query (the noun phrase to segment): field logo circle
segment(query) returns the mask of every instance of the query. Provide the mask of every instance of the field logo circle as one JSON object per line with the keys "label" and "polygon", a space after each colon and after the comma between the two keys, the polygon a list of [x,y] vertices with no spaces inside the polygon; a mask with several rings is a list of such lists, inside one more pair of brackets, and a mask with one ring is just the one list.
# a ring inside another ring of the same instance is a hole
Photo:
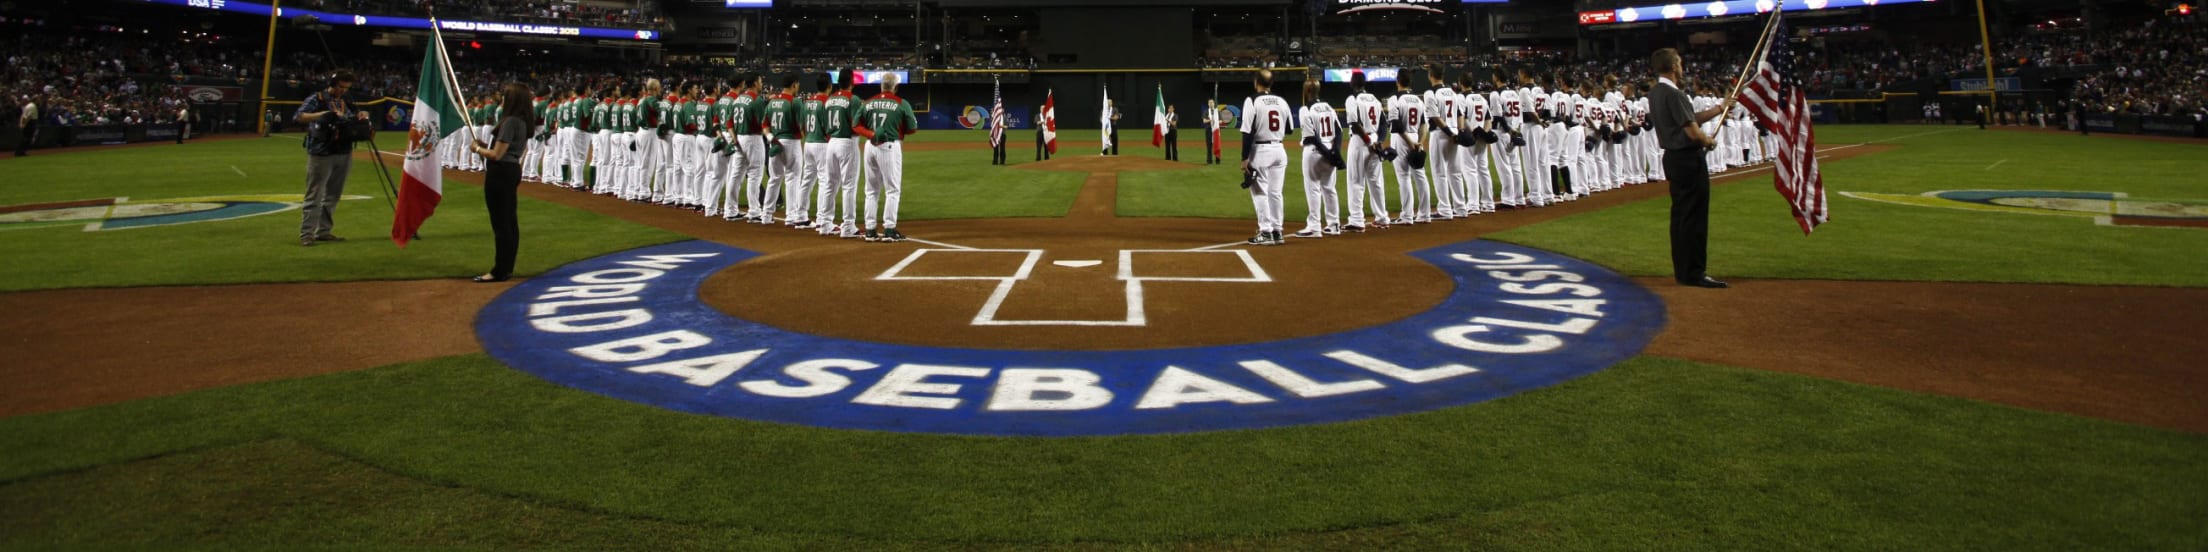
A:
{"label": "field logo circle", "polygon": [[1326,335],[1236,345],[1121,351],[964,349],[886,344],[798,333],[727,315],[697,300],[705,278],[758,254],[703,240],[638,249],[574,263],[510,288],[477,315],[476,332],[487,352],[505,364],[568,387],[685,412],[831,428],[980,435],[1063,436],[1176,433],[1317,424],[1412,413],[1496,399],[1591,374],[1639,353],[1665,323],[1662,302],[1646,289],[1601,267],[1546,251],[1487,241],[1469,241],[1411,253],[1451,277],[1453,292],[1432,309],[1386,324]]}

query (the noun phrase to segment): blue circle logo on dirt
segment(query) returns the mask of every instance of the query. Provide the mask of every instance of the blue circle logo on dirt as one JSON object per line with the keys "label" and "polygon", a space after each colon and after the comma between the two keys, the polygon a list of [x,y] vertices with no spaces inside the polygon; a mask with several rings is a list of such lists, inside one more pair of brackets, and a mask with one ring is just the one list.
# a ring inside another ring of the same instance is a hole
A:
{"label": "blue circle logo on dirt", "polygon": [[889,344],[797,333],[728,315],[698,301],[700,285],[708,276],[758,254],[706,241],[687,241],[623,252],[575,263],[530,279],[501,295],[477,315],[476,332],[489,354],[510,366],[568,387],[685,412],[831,428],[999,436],[1079,436],[1197,432],[1328,423],[1419,412],[1495,399],[1589,375],[1639,353],[1665,324],[1662,302],[1642,286],[1600,267],[1555,253],[1489,241],[1468,241],[1411,253],[1449,274],[1455,289],[1438,306],[1379,326],[1319,336],[1237,345],[1122,351],[1040,351],[969,349]]}

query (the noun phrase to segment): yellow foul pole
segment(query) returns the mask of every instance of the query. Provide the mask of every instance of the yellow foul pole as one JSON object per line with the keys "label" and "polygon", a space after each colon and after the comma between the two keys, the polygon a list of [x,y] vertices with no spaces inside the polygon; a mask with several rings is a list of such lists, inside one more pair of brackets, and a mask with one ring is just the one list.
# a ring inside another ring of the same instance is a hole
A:
{"label": "yellow foul pole", "polygon": [[260,93],[261,102],[259,104],[261,111],[256,118],[261,133],[266,134],[268,130],[267,112],[269,99],[268,90],[270,85],[273,55],[273,48],[276,36],[277,17],[280,12],[280,0],[272,0],[270,10],[269,28],[262,75],[263,82]]}
{"label": "yellow foul pole", "polygon": [[1984,0],[1977,0],[1977,7],[1980,25],[1983,53],[1986,75],[1986,86],[1988,101],[1984,115],[1985,122],[1991,124],[1995,118],[1998,109],[1997,96],[1998,92],[1991,49],[1990,37],[1984,4]]}

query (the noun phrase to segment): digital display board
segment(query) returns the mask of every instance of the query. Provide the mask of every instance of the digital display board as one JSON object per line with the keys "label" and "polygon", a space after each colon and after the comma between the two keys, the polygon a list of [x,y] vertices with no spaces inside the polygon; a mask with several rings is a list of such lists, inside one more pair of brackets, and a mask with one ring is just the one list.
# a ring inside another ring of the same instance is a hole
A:
{"label": "digital display board", "polygon": [[[887,76],[895,76],[899,83],[910,83],[908,71],[900,70],[883,70],[881,71],[855,71],[857,84],[873,84],[880,83]],[[832,83],[841,84],[839,75],[837,71],[828,71]]]}
{"label": "digital display board", "polygon": [[1705,2],[1694,2],[1641,6],[1579,13],[1580,25],[1590,25],[1665,20],[1674,20],[1743,15],[1766,13],[1776,8],[1785,11],[1799,11],[1837,9],[1928,2],[1937,0],[1782,0],[1720,0]]}
{"label": "digital display board", "polygon": [[[437,26],[445,30],[627,40],[654,41],[661,39],[661,32],[651,30],[452,20],[437,20]],[[431,29],[431,21],[426,18],[351,14],[285,7],[274,10],[277,17],[313,16],[323,24],[416,29]],[[270,16],[272,9],[269,5],[235,0],[142,0],[148,3],[205,9],[261,16]]]}
{"label": "digital display board", "polygon": [[1365,74],[1367,82],[1392,82],[1397,80],[1400,68],[1390,67],[1366,67],[1362,68],[1331,68],[1324,71],[1323,82],[1350,82],[1354,73],[1361,72]]}
{"label": "digital display board", "polygon": [[1335,15],[1344,15],[1364,13],[1399,12],[1408,12],[1440,15],[1450,13],[1445,9],[1458,2],[1443,0],[1330,0],[1329,5],[1329,12]]}

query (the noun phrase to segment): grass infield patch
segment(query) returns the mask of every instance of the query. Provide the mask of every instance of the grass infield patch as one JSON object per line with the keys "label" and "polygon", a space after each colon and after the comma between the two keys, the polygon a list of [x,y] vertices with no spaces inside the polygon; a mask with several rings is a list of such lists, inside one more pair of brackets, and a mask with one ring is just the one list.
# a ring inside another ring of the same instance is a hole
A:
{"label": "grass infield patch", "polygon": [[[687,415],[580,393],[468,356],[0,421],[0,544],[19,546],[155,543],[509,547],[557,543],[578,548],[897,545],[930,548],[1153,545],[1260,549],[1435,547],[1614,549],[1657,544],[1695,549],[1835,548],[2196,549],[2207,545],[2208,437],[1795,376],[1647,357],[1553,388],[1479,405],[1350,423],[1191,435],[1066,439],[975,438],[829,430]],[[546,528],[548,537],[498,525]]]}

